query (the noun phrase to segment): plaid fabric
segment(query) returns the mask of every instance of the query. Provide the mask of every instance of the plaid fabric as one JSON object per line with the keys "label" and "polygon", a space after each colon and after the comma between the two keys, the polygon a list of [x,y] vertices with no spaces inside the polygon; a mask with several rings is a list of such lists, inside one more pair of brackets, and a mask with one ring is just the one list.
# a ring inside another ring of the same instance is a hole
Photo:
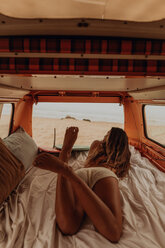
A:
{"label": "plaid fabric", "polygon": [[88,53],[93,54],[91,53],[102,54],[138,54],[165,55],[165,40],[144,39],[114,38],[109,37],[103,38],[94,37],[90,38],[82,37],[83,38],[77,37],[66,38],[60,37],[19,37],[0,37],[0,52],[39,52],[52,53],[50,52],[57,53]]}
{"label": "plaid fabric", "polygon": [[[0,37],[0,52],[12,52],[17,53],[21,52],[32,53],[66,53],[74,55],[75,54],[110,54],[133,55],[165,55],[165,40],[137,39],[104,37],[106,38],[94,37],[52,37],[51,36],[45,37]],[[109,59],[99,59],[85,58],[81,58],[46,58],[44,57],[40,58],[0,57],[0,73],[26,73],[33,74],[37,73],[62,74],[87,74],[102,75],[106,74],[115,75],[119,74],[128,75],[165,75],[165,60],[153,60]]]}
{"label": "plaid fabric", "polygon": [[62,74],[79,74],[104,75],[104,74],[109,75],[118,75],[116,74],[125,75],[165,75],[165,61],[161,61],[131,60],[119,60],[97,59],[76,59],[62,58],[58,59],[48,58],[0,58],[0,73],[19,73],[21,74],[26,73],[33,74],[37,73]]}

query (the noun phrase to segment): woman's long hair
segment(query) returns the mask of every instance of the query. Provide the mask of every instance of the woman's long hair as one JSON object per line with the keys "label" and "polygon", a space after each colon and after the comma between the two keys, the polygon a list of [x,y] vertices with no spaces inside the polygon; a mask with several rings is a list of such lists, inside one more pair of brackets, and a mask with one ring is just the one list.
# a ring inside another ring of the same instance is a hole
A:
{"label": "woman's long hair", "polygon": [[130,156],[131,154],[129,150],[128,139],[127,135],[123,129],[113,127],[107,134],[103,140],[99,147],[97,147],[87,159],[86,164],[89,164],[104,165],[107,167],[114,168],[116,174],[119,178],[123,178],[128,172],[130,165]]}

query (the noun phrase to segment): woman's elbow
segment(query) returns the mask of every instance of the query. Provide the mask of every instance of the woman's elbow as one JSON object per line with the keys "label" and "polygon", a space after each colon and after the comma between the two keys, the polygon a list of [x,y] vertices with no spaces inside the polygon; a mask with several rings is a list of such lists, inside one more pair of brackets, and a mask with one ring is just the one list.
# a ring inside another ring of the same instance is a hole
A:
{"label": "woman's elbow", "polygon": [[60,230],[63,235],[75,235],[78,231],[78,229],[76,228],[71,227],[61,228],[59,227]]}
{"label": "woman's elbow", "polygon": [[113,237],[111,235],[110,241],[113,243],[118,243],[120,239],[121,235],[121,233],[117,232],[119,233],[114,234]]}
{"label": "woman's elbow", "polygon": [[57,225],[59,229],[62,233],[62,234],[67,235],[72,235],[76,234],[79,230],[79,226],[77,225],[75,224],[77,223],[73,223],[73,221],[69,223],[69,222],[66,221],[65,223],[65,221],[61,222],[59,222],[56,220]]}
{"label": "woman's elbow", "polygon": [[122,233],[122,229],[117,225],[115,225],[112,232],[110,233],[109,234],[107,238],[109,239],[107,240],[109,240],[113,243],[118,243],[120,239]]}

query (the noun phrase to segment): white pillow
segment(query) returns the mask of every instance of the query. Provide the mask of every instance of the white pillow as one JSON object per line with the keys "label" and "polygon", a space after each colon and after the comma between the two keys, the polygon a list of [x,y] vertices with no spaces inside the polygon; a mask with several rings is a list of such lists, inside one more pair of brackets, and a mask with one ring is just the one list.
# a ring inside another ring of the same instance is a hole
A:
{"label": "white pillow", "polygon": [[19,127],[14,133],[3,139],[3,141],[12,154],[19,160],[21,161],[24,166],[26,171],[32,166],[32,163],[34,159],[38,152],[38,148],[36,144],[32,138],[26,133],[22,127]]}

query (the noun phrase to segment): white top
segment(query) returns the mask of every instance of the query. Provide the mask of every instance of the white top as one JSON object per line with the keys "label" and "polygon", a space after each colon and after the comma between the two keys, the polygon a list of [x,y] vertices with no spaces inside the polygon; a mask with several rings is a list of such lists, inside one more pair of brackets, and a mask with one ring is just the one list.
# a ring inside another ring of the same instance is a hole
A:
{"label": "white top", "polygon": [[107,168],[103,167],[90,167],[86,168],[82,168],[77,170],[76,173],[82,180],[86,182],[88,186],[92,189],[93,187],[96,183],[98,181],[103,178],[109,177],[113,177],[117,179],[118,181],[118,178],[114,172]]}

